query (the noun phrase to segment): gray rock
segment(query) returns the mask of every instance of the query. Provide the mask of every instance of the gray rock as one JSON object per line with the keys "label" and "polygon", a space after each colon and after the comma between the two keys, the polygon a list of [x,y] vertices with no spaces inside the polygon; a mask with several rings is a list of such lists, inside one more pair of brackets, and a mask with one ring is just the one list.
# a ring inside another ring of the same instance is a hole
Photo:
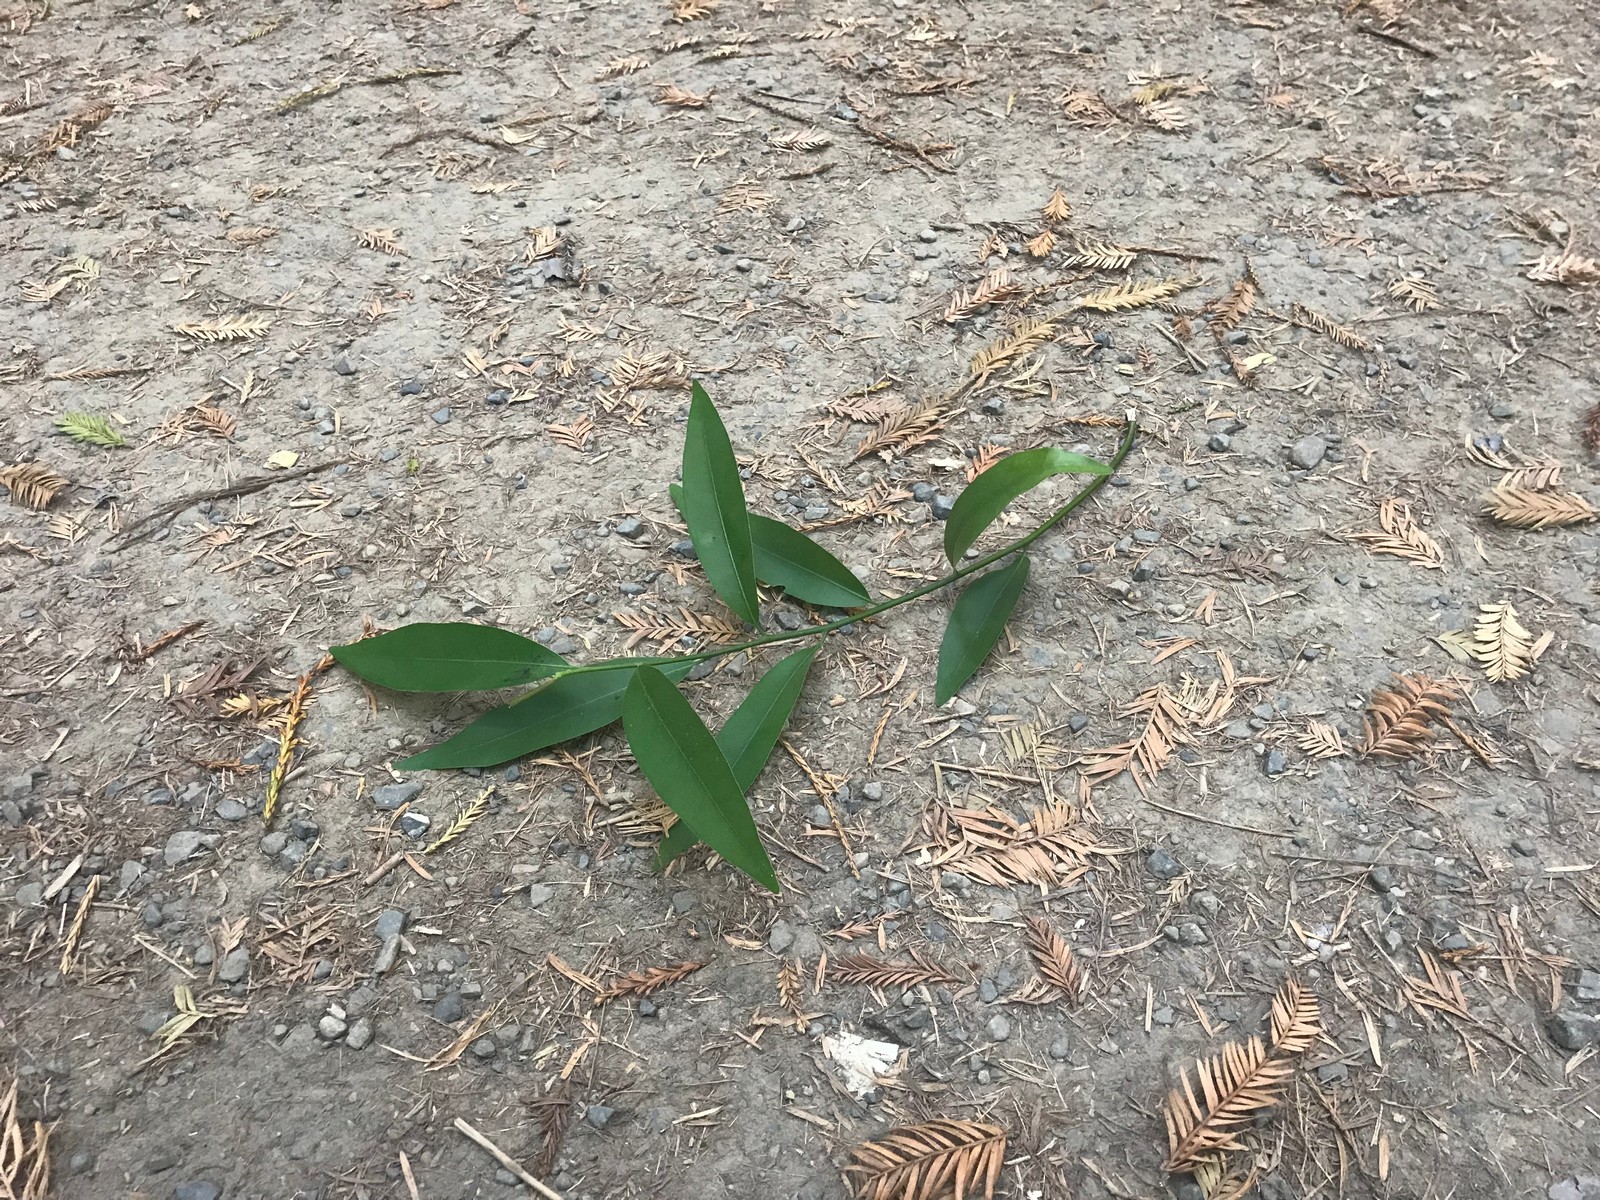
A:
{"label": "gray rock", "polygon": [[203,1180],[182,1182],[173,1189],[172,1200],[218,1200],[222,1193],[219,1185]]}
{"label": "gray rock", "polygon": [[936,488],[932,484],[925,482],[916,482],[911,486],[912,498],[919,503],[930,503],[938,493]]}
{"label": "gray rock", "polygon": [[347,377],[357,374],[357,369],[351,364],[346,356],[342,355],[336,359],[332,365],[332,369],[336,374]]}
{"label": "gray rock", "polygon": [[988,1021],[986,1028],[987,1034],[993,1041],[1000,1042],[1007,1041],[1011,1035],[1012,1029],[1011,1023],[1008,1018],[1001,1014],[997,1014]]}
{"label": "gray rock", "polygon": [[1565,1010],[1557,1013],[1548,1020],[1546,1028],[1551,1039],[1560,1047],[1569,1051],[1577,1051],[1600,1040],[1600,1018],[1572,1010]]}
{"label": "gray rock", "polygon": [[24,799],[32,792],[34,785],[34,776],[32,772],[24,772],[9,777],[0,783],[0,798],[14,802]]}
{"label": "gray rock", "polygon": [[1214,433],[1208,439],[1208,447],[1211,451],[1219,453],[1226,452],[1231,448],[1231,437],[1223,433]]}
{"label": "gray rock", "polygon": [[180,831],[171,835],[167,841],[164,851],[164,861],[168,867],[178,866],[198,854],[214,848],[220,840],[219,834],[196,831]]}
{"label": "gray rock", "polygon": [[614,1108],[601,1104],[589,1104],[585,1112],[585,1121],[595,1129],[604,1129],[610,1121],[614,1115]]}
{"label": "gray rock", "polygon": [[432,1015],[434,1020],[446,1024],[453,1024],[462,1019],[465,1013],[465,1007],[461,996],[455,992],[448,992],[442,996],[434,1007]]}
{"label": "gray rock", "polygon": [[225,821],[234,822],[245,819],[248,815],[248,807],[236,799],[226,798],[219,802],[216,808],[216,814],[218,818]]}
{"label": "gray rock", "polygon": [[769,931],[768,946],[772,952],[781,954],[788,950],[794,943],[796,936],[796,931],[790,923],[784,920],[778,920]]}
{"label": "gray rock", "polygon": [[288,834],[283,831],[274,831],[263,836],[259,844],[261,852],[268,857],[275,857],[281,853],[287,845],[289,840]]}
{"label": "gray rock", "polygon": [[617,535],[628,540],[635,540],[643,536],[645,529],[644,522],[638,517],[630,516],[617,523],[614,529]]}
{"label": "gray rock", "polygon": [[19,908],[32,908],[39,907],[42,903],[44,885],[39,882],[31,882],[19,886],[14,894],[14,903]]}
{"label": "gray rock", "polygon": [[448,423],[451,419],[452,415],[452,411],[448,406],[435,411],[430,414],[431,418],[436,424],[441,425]]}
{"label": "gray rock", "polygon": [[398,934],[385,940],[375,956],[371,969],[374,974],[381,976],[393,968],[398,957],[401,939]]}
{"label": "gray rock", "polygon": [[865,783],[860,787],[860,794],[867,801],[876,803],[882,801],[884,797],[884,789],[881,783],[873,781]]}
{"label": "gray rock", "polygon": [[1511,847],[1514,852],[1524,857],[1536,857],[1538,853],[1536,844],[1532,840],[1524,838],[1519,838],[1512,841]]}
{"label": "gray rock", "polygon": [[547,885],[535,883],[528,887],[528,896],[529,908],[538,909],[554,897],[554,889]]}
{"label": "gray rock", "polygon": [[1173,879],[1187,873],[1187,869],[1162,847],[1156,847],[1147,857],[1146,868],[1152,875],[1162,879]]}
{"label": "gray rock", "polygon": [[373,1025],[370,1019],[365,1017],[359,1017],[349,1027],[345,1040],[346,1044],[350,1049],[360,1051],[372,1042],[374,1035]]}
{"label": "gray rock", "polygon": [[1290,461],[1294,466],[1306,470],[1312,470],[1322,462],[1328,450],[1328,443],[1319,435],[1307,435],[1294,443],[1289,452]]}
{"label": "gray rock", "polygon": [[942,494],[936,494],[930,502],[930,510],[934,520],[947,520],[953,510],[954,500]]}
{"label": "gray rock", "polygon": [[404,931],[408,915],[402,910],[390,909],[382,912],[377,919],[374,929],[375,936],[382,941],[386,941],[393,937],[397,937]]}
{"label": "gray rock", "polygon": [[210,942],[203,942],[196,947],[192,956],[193,963],[197,966],[208,967],[215,961],[215,951]]}
{"label": "gray rock", "polygon": [[218,967],[217,976],[220,981],[231,984],[242,982],[248,977],[250,969],[250,958],[248,950],[243,946],[238,946],[226,954]]}
{"label": "gray rock", "polygon": [[1064,1061],[1069,1057],[1071,1046],[1068,1038],[1063,1036],[1055,1039],[1049,1047],[1048,1052],[1054,1061]]}
{"label": "gray rock", "polygon": [[1287,756],[1282,749],[1274,747],[1263,756],[1262,767],[1265,774],[1269,776],[1277,776],[1283,774],[1287,767]]}
{"label": "gray rock", "polygon": [[982,978],[978,985],[978,993],[980,1001],[991,1004],[996,1002],[999,997],[999,989],[993,980],[988,978]]}
{"label": "gray rock", "polygon": [[1576,985],[1576,997],[1581,1001],[1593,1001],[1600,1000],[1600,973],[1592,970],[1582,970]]}
{"label": "gray rock", "polygon": [[413,839],[419,839],[427,833],[431,826],[431,819],[427,814],[408,810],[399,818],[398,825],[401,832],[406,836]]}
{"label": "gray rock", "polygon": [[1368,881],[1373,890],[1381,894],[1385,894],[1398,885],[1392,868],[1385,865],[1376,865],[1368,872]]}
{"label": "gray rock", "polygon": [[1319,1082],[1326,1084],[1341,1082],[1347,1079],[1349,1075],[1349,1070],[1347,1065],[1341,1062],[1323,1064],[1317,1068],[1316,1072]]}
{"label": "gray rock", "polygon": [[481,1036],[470,1043],[468,1048],[475,1057],[481,1060],[487,1060],[496,1056],[498,1052],[498,1046],[490,1036]]}
{"label": "gray rock", "polygon": [[348,1027],[344,1020],[329,1013],[323,1016],[319,1021],[317,1027],[317,1033],[323,1040],[331,1042],[345,1035]]}
{"label": "gray rock", "polygon": [[68,1166],[69,1173],[76,1175],[89,1173],[95,1165],[95,1157],[92,1152],[85,1150],[80,1150],[73,1153],[69,1159]]}
{"label": "gray rock", "polygon": [[1488,405],[1488,413],[1493,419],[1504,420],[1509,419],[1515,415],[1515,410],[1511,404],[1504,400],[1497,400]]}
{"label": "gray rock", "polygon": [[415,799],[423,790],[423,782],[416,780],[409,780],[404,782],[385,785],[376,789],[373,795],[374,804],[379,810],[392,811]]}

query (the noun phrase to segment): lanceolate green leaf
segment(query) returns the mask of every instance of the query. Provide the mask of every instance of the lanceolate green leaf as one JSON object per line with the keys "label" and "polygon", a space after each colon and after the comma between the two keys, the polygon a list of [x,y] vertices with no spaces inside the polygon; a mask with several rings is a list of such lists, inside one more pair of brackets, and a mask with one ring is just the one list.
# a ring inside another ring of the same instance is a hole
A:
{"label": "lanceolate green leaf", "polygon": [[[639,667],[618,669],[563,677],[513,703],[491,709],[447,741],[395,764],[398,769],[411,770],[494,766],[604,727],[621,716],[623,695]],[[682,679],[694,664],[678,663],[662,667],[660,672],[674,680]]]}
{"label": "lanceolate green leaf", "polygon": [[857,577],[835,557],[803,533],[777,520],[751,512],[749,518],[753,537],[756,575],[762,582],[781,588],[794,599],[821,606],[848,608],[867,605],[872,599]]}
{"label": "lanceolate green leaf", "polygon": [[656,849],[655,866],[658,871],[665,871],[668,866],[699,843],[697,837],[684,821],[679,819],[663,836]]}
{"label": "lanceolate green leaf", "polygon": [[808,671],[821,646],[815,645],[786,656],[765,673],[716,734],[715,740],[742,791],[747,791],[760,775],[787,723],[804,685]]}
{"label": "lanceolate green leaf", "polygon": [[958,498],[946,522],[944,540],[947,557],[954,566],[982,533],[1010,503],[1046,479],[1059,474],[1109,475],[1112,469],[1100,461],[1078,453],[1046,447],[1017,453],[1001,459],[977,476]]}
{"label": "lanceolate green leaf", "polygon": [[392,690],[416,692],[447,692],[497,689],[531,683],[556,673],[569,665],[562,657],[540,644],[513,632],[489,626],[463,623],[417,623],[329,650],[335,659],[366,681]]}
{"label": "lanceolate green leaf", "polygon": [[1011,562],[981,576],[966,588],[953,607],[941,645],[936,678],[936,703],[941,705],[948,701],[984,661],[999,638],[1021,594],[1029,573],[1029,561],[1025,554],[1018,554]]}
{"label": "lanceolate green leaf", "polygon": [[677,813],[693,835],[770,891],[779,892],[777,878],[743,794],[714,738],[675,686],[658,669],[647,667],[634,671],[623,701],[623,726],[636,761],[665,804]]}
{"label": "lanceolate green leaf", "polygon": [[[814,605],[843,608],[862,606],[870,603],[871,597],[855,575],[836,558],[803,533],[779,521],[749,511],[748,516],[752,540],[755,576],[761,583],[780,588],[793,598]],[[675,505],[682,511],[682,489],[673,484],[669,490]]]}
{"label": "lanceolate green leaf", "polygon": [[700,562],[715,591],[733,611],[753,625],[760,622],[750,527],[738,468],[726,430],[706,391],[696,382],[693,387],[683,458],[683,514]]}
{"label": "lanceolate green leaf", "polygon": [[[814,646],[787,655],[765,673],[714,737],[741,791],[747,792],[761,773],[786,725],[801,692],[810,666],[821,647]],[[657,866],[663,868],[695,844],[695,837],[681,821],[669,830],[658,847]]]}

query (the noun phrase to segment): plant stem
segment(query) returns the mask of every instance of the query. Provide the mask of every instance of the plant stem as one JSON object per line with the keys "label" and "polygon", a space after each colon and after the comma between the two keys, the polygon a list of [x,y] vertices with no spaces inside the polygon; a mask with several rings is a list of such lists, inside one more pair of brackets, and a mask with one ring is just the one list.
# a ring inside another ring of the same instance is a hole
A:
{"label": "plant stem", "polygon": [[599,663],[577,666],[552,674],[521,699],[526,699],[556,680],[576,675],[662,664],[705,661],[770,645],[826,635],[946,588],[1026,548],[1061,522],[1096,493],[1125,461],[1135,444],[1138,429],[1135,414],[1129,411],[1123,437],[1109,463],[1111,471],[1095,478],[1038,527],[1008,544],[916,589],[863,608],[852,610],[846,615],[824,624],[763,635],[736,644],[720,646],[684,655],[612,659]]}

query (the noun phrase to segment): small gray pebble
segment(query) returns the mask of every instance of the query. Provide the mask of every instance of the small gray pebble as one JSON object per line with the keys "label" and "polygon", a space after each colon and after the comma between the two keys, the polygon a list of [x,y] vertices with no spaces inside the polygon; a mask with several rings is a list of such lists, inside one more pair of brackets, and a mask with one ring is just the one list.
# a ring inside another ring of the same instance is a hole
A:
{"label": "small gray pebble", "polygon": [[1152,875],[1162,879],[1174,879],[1186,873],[1186,868],[1162,847],[1156,847],[1147,857],[1146,868]]}

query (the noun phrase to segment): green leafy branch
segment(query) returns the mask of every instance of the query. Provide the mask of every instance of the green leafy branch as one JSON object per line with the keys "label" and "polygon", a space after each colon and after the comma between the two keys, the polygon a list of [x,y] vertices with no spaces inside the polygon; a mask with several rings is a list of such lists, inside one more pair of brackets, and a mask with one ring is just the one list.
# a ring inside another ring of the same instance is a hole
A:
{"label": "green leafy branch", "polygon": [[56,426],[64,434],[77,441],[109,448],[126,448],[128,443],[122,434],[103,416],[81,412],[73,411],[64,413],[56,419]]}
{"label": "green leafy branch", "polygon": [[[417,623],[330,650],[341,664],[372,684],[410,693],[476,691],[533,685],[522,697],[488,711],[440,745],[396,763],[403,770],[491,767],[595,731],[619,719],[639,769],[679,820],[659,844],[658,867],[701,842],[763,886],[777,892],[778,882],[745,797],[770,757],[804,687],[809,669],[827,635],[975,577],[953,604],[939,651],[935,691],[938,704],[949,701],[990,655],[1026,586],[1030,565],[1026,549],[1092,497],[1131,452],[1138,430],[1132,413],[1109,463],[1055,447],[1010,454],[977,476],[956,501],[945,525],[944,548],[952,569],[937,580],[877,603],[847,566],[803,533],[748,510],[732,446],[722,420],[701,385],[693,386],[680,486],[670,488],[707,577],[719,597],[743,620],[759,629],[759,583],[809,604],[847,610],[834,620],[682,655],[617,658],[575,665],[541,644],[509,631],[470,623]],[[714,736],[675,686],[697,662],[803,639],[814,644],[785,656],[764,675]],[[1008,505],[1050,477],[1084,475],[1091,480],[1039,526],[1001,547],[963,563],[973,545]]]}

